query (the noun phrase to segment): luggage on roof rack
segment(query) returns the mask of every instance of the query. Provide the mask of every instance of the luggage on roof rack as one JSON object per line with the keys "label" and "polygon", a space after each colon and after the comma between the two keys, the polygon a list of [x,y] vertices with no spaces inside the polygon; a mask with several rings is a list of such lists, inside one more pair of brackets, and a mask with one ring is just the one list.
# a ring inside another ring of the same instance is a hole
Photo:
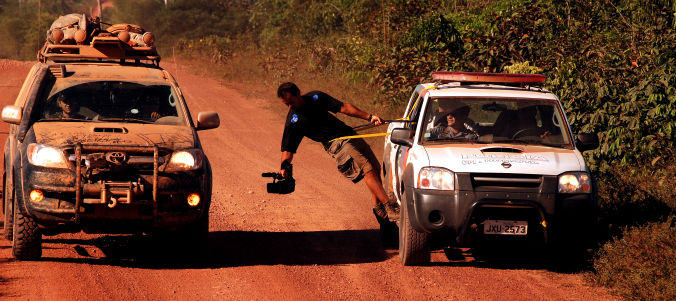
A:
{"label": "luggage on roof rack", "polygon": [[153,34],[134,24],[114,24],[103,30],[101,27],[102,23],[99,18],[89,18],[83,14],[69,14],[60,17],[54,21],[47,32],[47,38],[45,44],[38,54],[38,60],[42,62],[51,61],[67,61],[88,60],[105,61],[118,60],[122,62],[135,62],[148,61],[159,66],[160,57],[154,46],[155,38]]}

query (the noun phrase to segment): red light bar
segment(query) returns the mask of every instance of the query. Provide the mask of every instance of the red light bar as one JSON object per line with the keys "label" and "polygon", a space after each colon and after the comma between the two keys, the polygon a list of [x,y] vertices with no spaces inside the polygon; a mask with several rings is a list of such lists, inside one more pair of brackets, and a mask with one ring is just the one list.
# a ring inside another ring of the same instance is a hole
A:
{"label": "red light bar", "polygon": [[470,72],[457,72],[439,71],[432,74],[433,80],[445,83],[452,82],[469,83],[467,82],[476,83],[514,84],[527,85],[539,85],[543,84],[545,80],[545,76],[540,74],[514,74],[492,73]]}

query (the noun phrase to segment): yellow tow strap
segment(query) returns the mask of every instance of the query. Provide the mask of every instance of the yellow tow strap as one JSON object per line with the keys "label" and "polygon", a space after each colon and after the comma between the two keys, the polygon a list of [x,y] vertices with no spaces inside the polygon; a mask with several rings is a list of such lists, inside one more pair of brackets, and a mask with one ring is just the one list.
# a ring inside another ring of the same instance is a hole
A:
{"label": "yellow tow strap", "polygon": [[390,132],[387,132],[383,133],[365,134],[361,135],[345,136],[336,138],[329,141],[330,142],[336,141],[337,140],[341,140],[357,138],[375,137],[382,136],[387,136],[391,134]]}
{"label": "yellow tow strap", "polygon": [[[384,133],[380,133],[368,134],[358,135],[346,136],[335,138],[328,142],[332,142],[338,140],[350,139],[355,138],[365,138],[370,137],[387,136],[392,134],[389,131]],[[398,119],[404,121],[410,121],[410,116],[414,109],[417,105],[423,94],[421,92],[416,99],[413,105],[407,113],[406,117]],[[368,129],[377,126],[375,125],[371,126],[358,129],[357,131]],[[435,84],[423,89],[426,90],[435,88]]]}

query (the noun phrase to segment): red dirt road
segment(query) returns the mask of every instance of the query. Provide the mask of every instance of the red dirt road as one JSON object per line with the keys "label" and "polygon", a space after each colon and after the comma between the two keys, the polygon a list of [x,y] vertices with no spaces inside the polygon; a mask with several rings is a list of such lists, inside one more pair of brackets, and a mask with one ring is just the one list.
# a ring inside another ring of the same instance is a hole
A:
{"label": "red dirt road", "polygon": [[[390,299],[419,300],[607,300],[615,298],[602,288],[586,286],[581,275],[553,272],[538,264],[489,264],[470,260],[449,260],[441,250],[432,255],[433,265],[425,267],[402,267],[396,250],[385,250],[379,242],[377,224],[371,212],[371,200],[364,183],[353,184],[338,173],[334,163],[319,144],[304,141],[294,161],[297,189],[295,193],[283,196],[267,194],[260,173],[277,169],[284,108],[274,97],[274,86],[264,98],[236,87],[242,87],[236,83],[223,83],[189,71],[187,67],[172,68],[173,64],[165,64],[177,77],[193,114],[202,111],[217,110],[222,120],[220,128],[199,133],[213,168],[214,184],[211,214],[209,259],[203,264],[179,263],[172,257],[163,256],[171,246],[157,247],[144,237],[103,235],[67,234],[45,237],[42,262],[21,262],[11,259],[11,243],[0,238],[0,299],[7,300],[168,300],[320,300],[386,300]],[[0,60],[0,103],[12,103],[31,64]],[[0,132],[6,133],[8,125],[1,123]]]}

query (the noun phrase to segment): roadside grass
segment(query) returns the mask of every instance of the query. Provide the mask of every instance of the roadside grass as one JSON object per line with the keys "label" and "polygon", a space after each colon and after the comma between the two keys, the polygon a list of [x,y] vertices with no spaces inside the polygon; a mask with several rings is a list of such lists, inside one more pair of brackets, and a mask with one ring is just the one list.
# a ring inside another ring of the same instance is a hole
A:
{"label": "roadside grass", "polygon": [[621,238],[616,238],[602,246],[595,258],[594,265],[596,272],[589,277],[593,283],[611,288],[613,292],[628,300],[676,300],[676,228],[673,224],[676,220],[672,218],[664,222],[652,223],[642,226],[624,229]]}
{"label": "roadside grass", "polygon": [[630,167],[615,167],[599,173],[599,205],[600,209],[599,238],[599,247],[593,261],[594,273],[588,274],[587,281],[610,288],[614,293],[628,300],[676,300],[676,166],[667,165],[650,168]]}

